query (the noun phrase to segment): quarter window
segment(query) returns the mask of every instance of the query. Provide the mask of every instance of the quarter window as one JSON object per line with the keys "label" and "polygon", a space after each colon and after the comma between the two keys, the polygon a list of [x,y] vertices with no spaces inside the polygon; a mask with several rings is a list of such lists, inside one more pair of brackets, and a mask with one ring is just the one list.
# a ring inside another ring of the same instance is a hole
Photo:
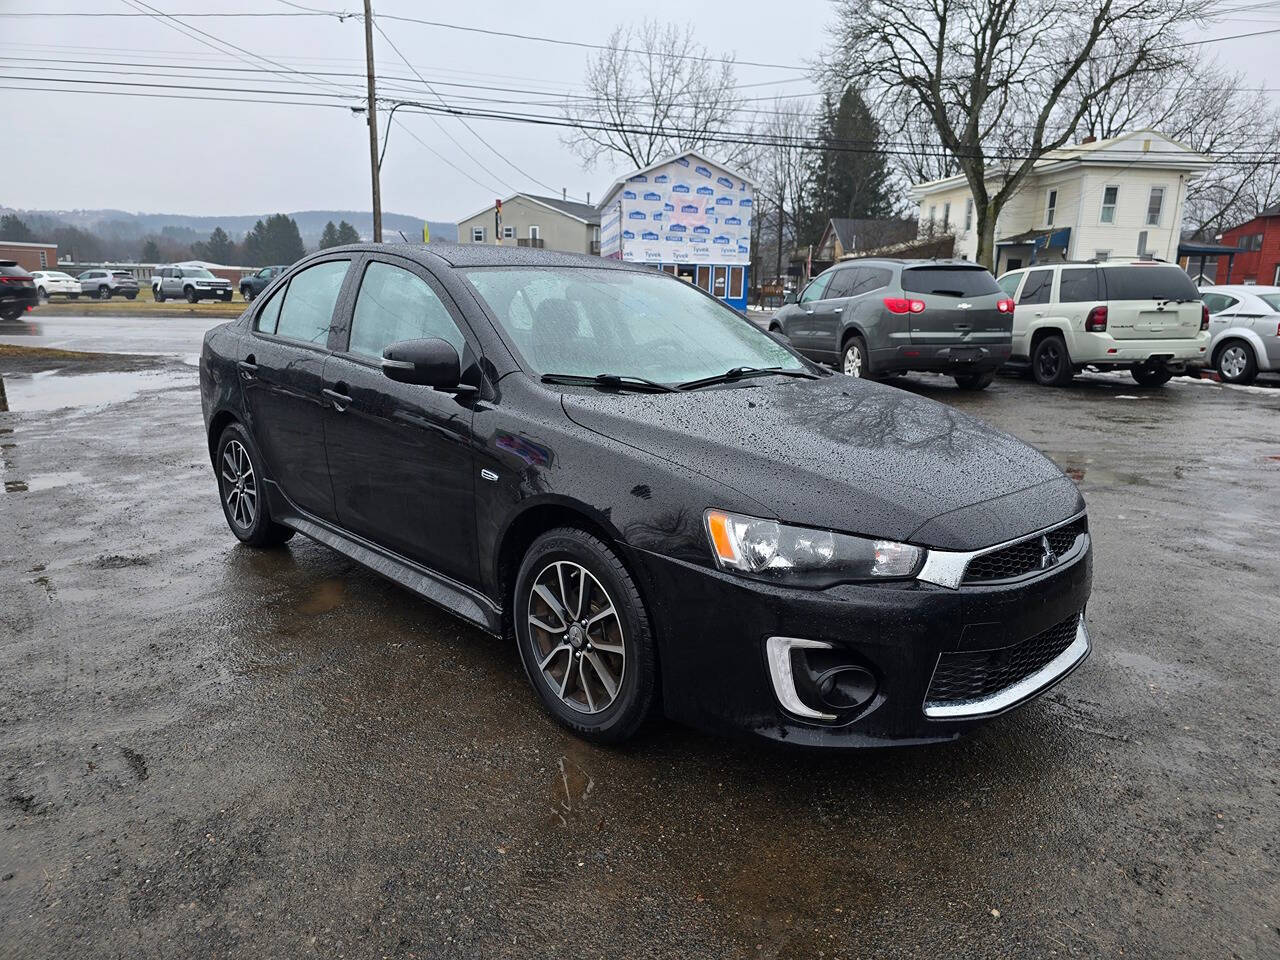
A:
{"label": "quarter window", "polygon": [[1018,302],[1022,304],[1042,304],[1049,303],[1053,280],[1053,271],[1049,269],[1030,270]]}
{"label": "quarter window", "polygon": [[1234,298],[1224,294],[1216,293],[1203,293],[1201,298],[1211,314],[1217,314],[1235,305],[1238,301]]}
{"label": "quarter window", "polygon": [[1116,209],[1118,201],[1118,186],[1114,185],[1104,187],[1100,216],[1100,222],[1106,224],[1114,224],[1116,216]]}
{"label": "quarter window", "polygon": [[280,336],[308,343],[323,344],[327,339],[337,299],[349,265],[349,260],[324,262],[308,268],[293,276],[284,292],[284,302],[280,308],[275,333]]}
{"label": "quarter window", "polygon": [[1150,191],[1146,219],[1146,226],[1159,226],[1162,218],[1162,212],[1165,189],[1163,186],[1153,186]]}
{"label": "quarter window", "polygon": [[465,346],[465,339],[441,300],[425,281],[407,270],[381,262],[372,262],[366,269],[356,302],[350,338],[349,352],[379,359],[387,346],[398,341],[421,339],[442,339],[453,345],[461,357]]}

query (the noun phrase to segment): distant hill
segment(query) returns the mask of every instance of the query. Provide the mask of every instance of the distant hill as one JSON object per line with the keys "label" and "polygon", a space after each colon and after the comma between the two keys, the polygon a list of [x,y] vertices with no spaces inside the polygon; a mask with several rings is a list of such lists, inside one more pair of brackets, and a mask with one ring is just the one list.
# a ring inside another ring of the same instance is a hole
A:
{"label": "distant hill", "polygon": [[[14,210],[23,219],[45,217],[91,232],[100,232],[105,228],[114,236],[133,234],[139,237],[166,232],[171,235],[187,235],[203,239],[216,227],[221,227],[237,242],[251,229],[257,220],[265,218],[271,211],[248,215],[202,216],[156,213],[137,213],[111,209],[75,210],[31,210]],[[366,240],[372,236],[372,214],[368,211],[334,210],[307,210],[287,213],[297,224],[305,246],[310,250],[316,247],[326,222],[348,220]],[[397,239],[400,231],[411,241],[422,237],[424,219],[404,214],[383,212],[384,239]],[[455,242],[457,238],[457,225],[451,222],[429,221],[431,239]],[[8,212],[9,208],[0,206],[0,212]]]}

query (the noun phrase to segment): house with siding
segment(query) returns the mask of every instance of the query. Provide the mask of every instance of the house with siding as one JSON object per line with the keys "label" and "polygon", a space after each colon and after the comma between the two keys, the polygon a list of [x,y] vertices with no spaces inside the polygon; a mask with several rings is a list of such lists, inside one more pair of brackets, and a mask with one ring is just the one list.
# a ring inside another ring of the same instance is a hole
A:
{"label": "house with siding", "polygon": [[[1210,169],[1213,161],[1155,130],[1140,130],[1104,140],[1091,140],[1050,152],[1036,166],[1004,208],[995,227],[995,274],[1038,262],[1148,256],[1173,262],[1177,258],[1187,186]],[[918,219],[921,235],[940,233],[955,235],[955,256],[973,260],[978,249],[973,196],[963,175],[917,184],[911,192],[919,207]],[[998,174],[988,182],[992,193],[999,187]]]}
{"label": "house with siding", "polygon": [[542,248],[582,254],[600,254],[600,217],[594,205],[570,200],[517,192],[501,202],[500,224],[496,222],[497,204],[492,204],[458,223],[458,243],[481,243]]}
{"label": "house with siding", "polygon": [[1280,203],[1264,210],[1251,220],[1223,232],[1220,239],[1223,246],[1236,248],[1230,282],[1280,286]]}

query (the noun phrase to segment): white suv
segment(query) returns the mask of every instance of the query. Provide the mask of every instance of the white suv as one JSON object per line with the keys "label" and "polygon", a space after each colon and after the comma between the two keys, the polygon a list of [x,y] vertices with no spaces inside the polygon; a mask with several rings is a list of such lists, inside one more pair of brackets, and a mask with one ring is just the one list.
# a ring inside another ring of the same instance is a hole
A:
{"label": "white suv", "polygon": [[1176,265],[1155,261],[1053,262],[1004,273],[997,283],[1016,301],[1011,362],[1028,364],[1038,384],[1060,386],[1070,383],[1075,372],[1086,366],[1129,369],[1140,386],[1160,386],[1190,363],[1204,364],[1210,335],[1208,313],[1190,276]]}

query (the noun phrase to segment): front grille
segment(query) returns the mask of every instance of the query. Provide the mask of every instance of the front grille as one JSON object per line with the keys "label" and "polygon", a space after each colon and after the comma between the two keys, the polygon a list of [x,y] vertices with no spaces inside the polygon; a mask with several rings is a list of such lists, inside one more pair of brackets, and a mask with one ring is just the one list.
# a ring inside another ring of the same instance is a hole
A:
{"label": "front grille", "polygon": [[979,583],[1012,580],[1043,569],[1044,546],[1043,539],[1047,539],[1054,554],[1060,558],[1074,547],[1079,537],[1087,531],[1086,517],[1081,517],[1042,536],[1034,537],[977,557],[970,562],[964,577],[964,583]]}
{"label": "front grille", "polygon": [[942,653],[926,698],[929,705],[969,702],[989,697],[1037,672],[1063,652],[1075,639],[1080,617],[1077,613],[1048,629],[1018,644],[997,650]]}

